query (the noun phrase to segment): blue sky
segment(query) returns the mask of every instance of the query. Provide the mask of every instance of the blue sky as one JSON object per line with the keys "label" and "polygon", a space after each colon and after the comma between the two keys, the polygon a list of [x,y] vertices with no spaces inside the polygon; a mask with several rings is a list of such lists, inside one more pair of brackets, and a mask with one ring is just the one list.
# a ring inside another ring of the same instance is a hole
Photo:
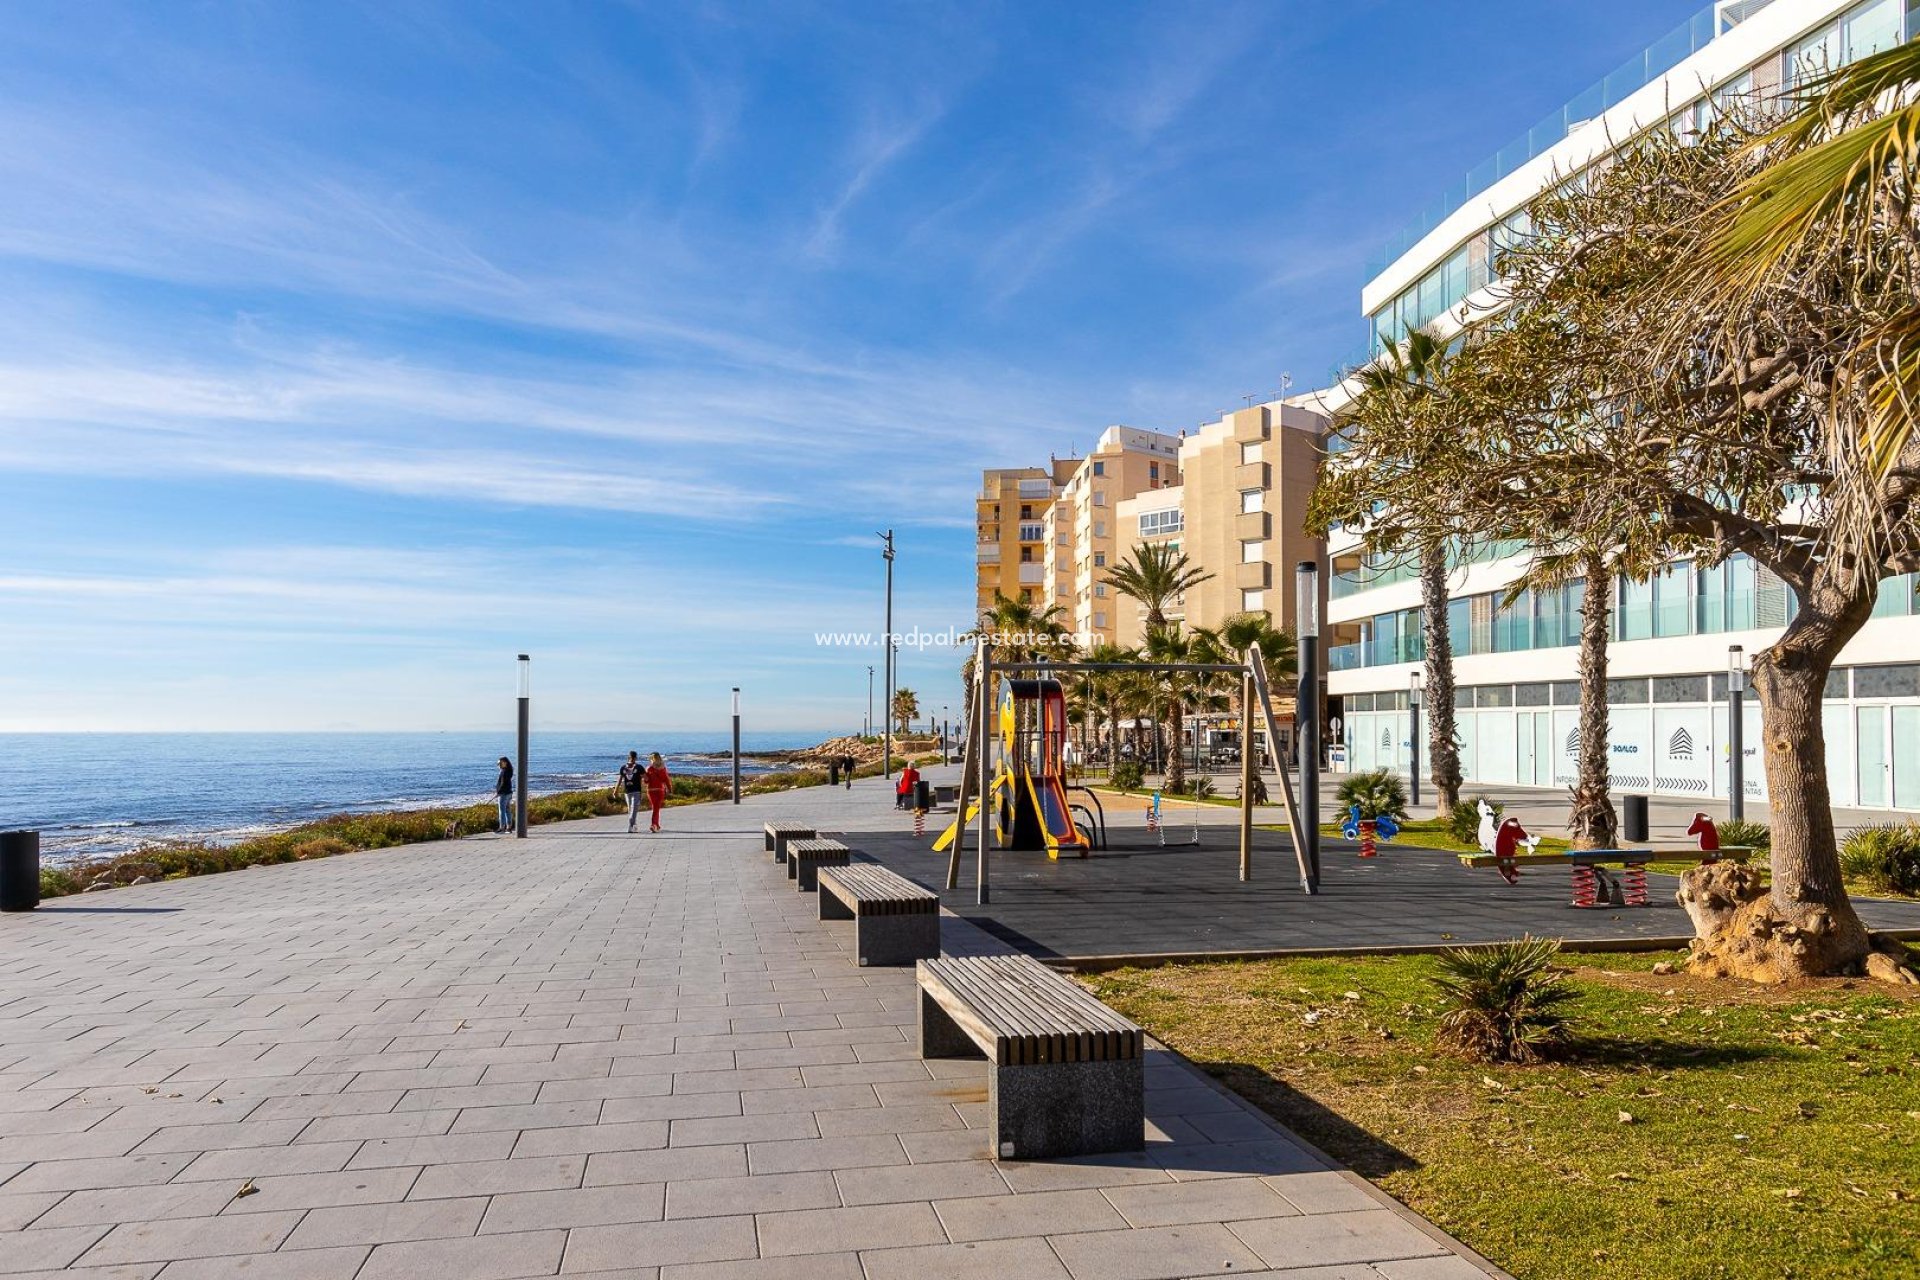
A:
{"label": "blue sky", "polygon": [[[815,632],[879,629],[882,571],[874,530],[897,530],[900,627],[964,628],[972,600],[971,498],[980,470],[1082,449],[1109,423],[1187,429],[1292,375],[1296,390],[1318,385],[1361,341],[1358,295],[1369,253],[1445,184],[1699,7],[1670,0],[946,5],[81,3],[21,0],[0,10],[0,730],[470,728],[509,717],[514,652],[535,653],[537,725],[690,728],[722,725],[728,685],[743,684],[755,727],[847,730],[864,715],[868,651],[816,645]],[[952,651],[903,652],[901,677],[926,707],[958,704]]]}

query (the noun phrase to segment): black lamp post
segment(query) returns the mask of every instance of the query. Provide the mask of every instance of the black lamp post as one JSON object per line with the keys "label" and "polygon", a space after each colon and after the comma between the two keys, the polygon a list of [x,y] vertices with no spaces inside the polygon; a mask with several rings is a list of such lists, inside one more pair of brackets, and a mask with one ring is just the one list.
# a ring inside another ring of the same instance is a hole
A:
{"label": "black lamp post", "polygon": [[525,838],[527,833],[528,771],[530,688],[530,655],[518,654],[516,795],[515,838]]}
{"label": "black lamp post", "polygon": [[1729,662],[1727,679],[1729,727],[1729,816],[1732,821],[1744,820],[1744,699],[1748,676],[1742,645],[1731,645],[1729,649]]}
{"label": "black lamp post", "polygon": [[897,675],[894,658],[895,652],[892,623],[893,567],[895,553],[892,530],[877,535],[883,539],[883,557],[886,563],[885,628],[883,635],[885,676],[884,687],[885,696],[881,708],[883,723],[883,776],[891,779],[891,726],[893,697]]}
{"label": "black lamp post", "polygon": [[1318,604],[1318,565],[1314,560],[1299,561],[1296,570],[1296,630],[1298,643],[1299,671],[1295,718],[1302,779],[1301,814],[1308,854],[1309,892],[1317,892],[1320,873],[1320,843],[1319,820],[1320,794],[1318,664],[1319,613]]}
{"label": "black lamp post", "polygon": [[740,689],[736,685],[731,691],[732,735],[731,772],[732,789],[731,793],[732,803],[738,805],[741,801],[741,698]]}
{"label": "black lamp post", "polygon": [[1410,749],[1410,804],[1416,808],[1420,803],[1420,772],[1421,766],[1420,743],[1420,714],[1422,702],[1422,673],[1417,669],[1410,673],[1409,699]]}

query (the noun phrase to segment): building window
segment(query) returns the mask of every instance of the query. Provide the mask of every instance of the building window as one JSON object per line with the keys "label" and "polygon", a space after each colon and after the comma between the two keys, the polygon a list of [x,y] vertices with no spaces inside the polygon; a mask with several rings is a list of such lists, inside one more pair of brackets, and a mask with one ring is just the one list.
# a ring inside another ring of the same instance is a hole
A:
{"label": "building window", "polygon": [[1240,496],[1241,500],[1240,509],[1243,514],[1260,512],[1263,508],[1263,490],[1253,489],[1242,490]]}
{"label": "building window", "polygon": [[1023,542],[1039,542],[1044,540],[1045,536],[1044,526],[1039,523],[1021,524],[1019,531],[1019,540]]}
{"label": "building window", "polygon": [[1093,595],[1097,598],[1106,598],[1106,584],[1102,583],[1096,583],[1093,588]]}
{"label": "building window", "polygon": [[1095,522],[1092,526],[1092,536],[1099,538],[1106,536],[1106,527],[1104,522]]}
{"label": "building window", "polygon": [[1266,544],[1264,540],[1242,540],[1241,545],[1241,563],[1257,563],[1262,561],[1265,557]]}
{"label": "building window", "polygon": [[1097,460],[1092,463],[1092,475],[1097,477],[1105,475],[1104,466],[1104,461]]}
{"label": "building window", "polygon": [[1139,515],[1139,524],[1140,536],[1144,538],[1162,536],[1181,532],[1184,526],[1182,509],[1173,508],[1158,511],[1144,512]]}
{"label": "building window", "polygon": [[1157,481],[1160,476],[1160,467],[1158,461],[1149,461],[1149,481]]}
{"label": "building window", "polygon": [[1106,556],[1104,552],[1098,552],[1093,555],[1093,563],[1094,567],[1104,567],[1106,564]]}
{"label": "building window", "polygon": [[1102,491],[1094,491],[1092,495],[1092,504],[1097,507],[1102,507],[1106,506],[1106,494]]}
{"label": "building window", "polygon": [[1241,611],[1246,612],[1259,612],[1264,610],[1264,591],[1256,589],[1249,589],[1241,591]]}
{"label": "building window", "polygon": [[1105,628],[1107,625],[1107,615],[1103,612],[1097,611],[1092,614],[1093,620],[1093,625],[1097,628]]}
{"label": "building window", "polygon": [[1261,461],[1261,443],[1257,441],[1251,441],[1240,444],[1240,459],[1242,464],[1249,464]]}
{"label": "building window", "polygon": [[1024,521],[1033,519],[1031,504],[1022,504],[1020,512],[1020,519]]}

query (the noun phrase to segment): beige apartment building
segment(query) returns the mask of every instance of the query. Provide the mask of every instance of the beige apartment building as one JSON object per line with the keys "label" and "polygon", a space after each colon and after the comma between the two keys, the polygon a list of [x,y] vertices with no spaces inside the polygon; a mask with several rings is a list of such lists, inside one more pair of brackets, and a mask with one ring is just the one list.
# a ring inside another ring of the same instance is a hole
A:
{"label": "beige apartment building", "polygon": [[1106,581],[1106,570],[1130,545],[1123,541],[1120,506],[1132,498],[1179,485],[1179,437],[1127,426],[1108,427],[1062,487],[1052,513],[1043,578],[1052,585],[1063,623],[1090,645],[1115,641],[1122,601]]}
{"label": "beige apartment building", "polygon": [[1055,459],[1049,466],[985,470],[976,503],[976,609],[983,613],[992,608],[997,594],[1024,600],[1040,608],[1053,601],[1053,582],[1044,577],[1052,510],[1061,487],[1075,472],[1079,459]]}

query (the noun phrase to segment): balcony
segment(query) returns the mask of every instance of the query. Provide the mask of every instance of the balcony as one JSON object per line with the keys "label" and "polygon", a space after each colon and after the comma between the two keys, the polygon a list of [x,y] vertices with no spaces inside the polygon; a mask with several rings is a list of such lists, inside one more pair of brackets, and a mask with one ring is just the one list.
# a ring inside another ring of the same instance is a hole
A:
{"label": "balcony", "polygon": [[1264,561],[1244,562],[1235,566],[1234,583],[1240,590],[1263,589],[1271,586],[1271,572],[1270,565]]}
{"label": "balcony", "polygon": [[1027,562],[1019,565],[1019,582],[1023,585],[1039,585],[1045,581],[1045,568],[1044,564]]}
{"label": "balcony", "polygon": [[1271,536],[1271,514],[1260,510],[1259,512],[1243,512],[1235,517],[1234,533],[1237,539],[1243,541],[1250,540],[1265,539]]}
{"label": "balcony", "polygon": [[1235,487],[1241,491],[1252,489],[1271,489],[1271,473],[1270,464],[1263,462],[1237,464],[1234,475]]}
{"label": "balcony", "polygon": [[977,547],[977,564],[998,564],[1001,557],[1001,547],[996,543],[979,543]]}

